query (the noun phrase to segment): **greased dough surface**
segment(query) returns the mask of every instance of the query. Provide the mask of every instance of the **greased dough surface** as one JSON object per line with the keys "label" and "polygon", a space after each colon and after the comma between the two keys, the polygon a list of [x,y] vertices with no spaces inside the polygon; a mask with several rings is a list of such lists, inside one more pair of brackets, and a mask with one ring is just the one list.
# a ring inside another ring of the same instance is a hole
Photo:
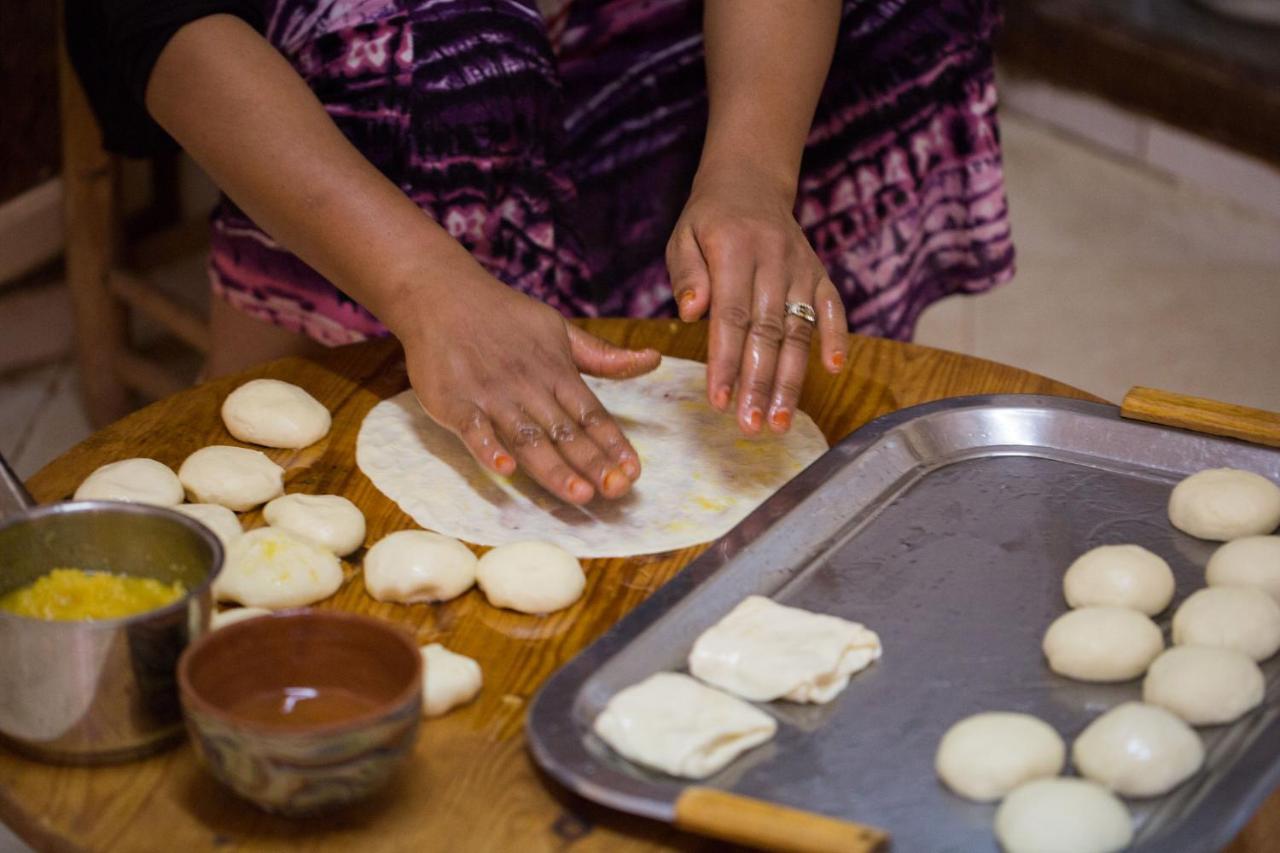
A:
{"label": "greased dough surface", "polygon": [[1128,847],[1133,837],[1132,821],[1125,805],[1105,787],[1091,781],[1074,778],[1056,778],[1032,781],[1013,790],[1001,804],[995,815],[995,834],[1006,853],[1114,853]]}
{"label": "greased dough surface", "polygon": [[272,610],[261,607],[237,607],[218,611],[211,615],[210,630],[217,630],[232,624],[261,616],[271,615]]}
{"label": "greased dough surface", "polygon": [[1199,770],[1204,760],[1204,748],[1200,738],[1186,722],[1164,708],[1138,702],[1127,702],[1112,709],[1096,719],[1076,738],[1072,750],[1073,763],[1081,775],[1106,786],[1122,796],[1139,798],[1159,796],[1173,789]]}
{"label": "greased dough surface", "polygon": [[878,636],[863,625],[832,616],[781,605],[765,597],[752,595],[740,602],[733,610],[697,639],[687,660],[691,674],[703,681],[751,701],[770,701],[781,698],[796,702],[826,703],[845,689],[852,674],[865,668],[882,654]]}
{"label": "greased dough surface", "polygon": [[433,643],[419,649],[424,659],[423,704],[423,714],[428,717],[440,716],[457,707],[471,701],[479,692],[482,686],[482,673],[479,663],[473,659],[449,650],[439,643]]}
{"label": "greased dough surface", "polygon": [[271,500],[263,509],[264,518],[269,525],[289,531],[323,546],[341,557],[356,551],[363,543],[366,531],[366,520],[359,508],[345,497],[333,495],[288,494]]}
{"label": "greased dough surface", "polygon": [[1215,586],[1199,590],[1187,598],[1175,613],[1172,623],[1173,644],[1219,646],[1237,649],[1257,661],[1267,660],[1280,649],[1280,605],[1264,591],[1250,587]]}
{"label": "greased dough surface", "polygon": [[377,600],[404,603],[446,601],[465,593],[476,580],[477,557],[464,544],[453,538],[429,531],[404,530],[391,533],[373,545],[366,554],[363,563],[364,581],[367,592]]}
{"label": "greased dough surface", "polygon": [[103,465],[90,474],[79,486],[74,495],[74,500],[113,500],[169,507],[173,507],[183,502],[183,487],[178,477],[168,466],[150,458],[131,458]]}
{"label": "greased dough surface", "polygon": [[568,607],[578,600],[585,588],[585,577],[578,559],[558,546],[547,542],[528,541],[499,546],[482,555],[476,567],[476,581],[492,606],[533,614],[544,614]]}
{"label": "greased dough surface", "polygon": [[956,794],[978,802],[998,800],[1018,786],[1034,779],[1052,777],[1061,773],[1065,764],[1066,748],[1063,739],[1050,725],[1031,715],[1013,712],[983,712],[966,718],[952,725],[941,739],[935,759],[935,769],[940,779]]}
{"label": "greased dough surface", "polygon": [[593,723],[594,732],[618,753],[635,762],[675,776],[698,779],[712,775],[727,765],[743,752],[772,738],[777,725],[772,717],[740,699],[702,684],[687,675],[663,672],[616,693]]}
{"label": "greased dough surface", "polygon": [[1188,477],[1176,485],[1170,497],[1169,515],[1172,525],[1189,534],[1204,539],[1225,541],[1247,536],[1269,534],[1280,525],[1280,487],[1263,476],[1249,471],[1222,468],[1203,470]]}
{"label": "greased dough surface", "polygon": [[200,522],[210,529],[221,541],[225,550],[243,535],[243,528],[235,513],[223,506],[215,504],[194,503],[177,505],[174,509]]}
{"label": "greased dough surface", "polygon": [[290,383],[272,379],[255,379],[241,385],[228,395],[221,408],[222,418],[229,432],[240,441],[276,448],[301,448],[317,442],[327,434],[331,425],[331,416],[328,410],[304,389]]}
{"label": "greased dough surface", "polygon": [[1265,692],[1265,679],[1261,670],[1251,657],[1236,649],[1218,647],[1189,645],[1170,648],[1159,656],[1151,665],[1143,683],[1143,702],[1167,709],[1195,727],[1231,723],[1260,704]]}
{"label": "greased dough surface", "polygon": [[1151,616],[1163,611],[1169,604],[1174,594],[1175,584],[1173,573],[1165,560],[1141,546],[1131,544],[1099,546],[1083,554],[1071,564],[1063,578],[1064,595],[1070,607],[1107,606],[1130,608]]}
{"label": "greased dough surface", "polygon": [[214,445],[195,451],[183,463],[178,472],[179,479],[194,502],[219,504],[237,512],[249,510],[283,494],[283,469],[260,451],[224,445]]}
{"label": "greased dough surface", "polygon": [[221,601],[234,601],[244,605],[276,609],[308,605],[333,595],[342,585],[343,573],[340,561],[331,551],[288,532],[270,527],[264,527],[247,532],[229,548],[225,567],[213,584],[214,596]]}
{"label": "greased dough surface", "polygon": [[1158,626],[1147,616],[1135,610],[1113,607],[1085,607],[1067,612],[1051,624],[1044,637],[1042,648],[1051,669],[1058,674],[1079,680],[1094,682],[1115,682],[1133,679],[1141,675],[1164,647],[1163,636]]}
{"label": "greased dough surface", "polygon": [[1206,570],[1206,581],[1211,586],[1241,586],[1254,587],[1265,591],[1280,604],[1280,535],[1242,537],[1226,543],[1218,548],[1209,559]]}

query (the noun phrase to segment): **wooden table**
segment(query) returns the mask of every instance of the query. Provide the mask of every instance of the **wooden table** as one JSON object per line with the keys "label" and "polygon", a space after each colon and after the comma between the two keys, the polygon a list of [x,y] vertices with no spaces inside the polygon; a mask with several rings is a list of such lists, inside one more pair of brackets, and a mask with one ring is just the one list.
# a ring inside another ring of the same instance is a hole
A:
{"label": "wooden table", "polygon": [[[39,850],[193,851],[211,849],[457,850],[534,851],[561,849],[616,851],[660,848],[703,849],[712,843],[645,821],[610,812],[568,794],[536,770],[523,746],[522,725],[528,702],[549,675],[697,556],[701,547],[644,558],[590,561],[585,597],[570,609],[542,618],[491,609],[475,591],[445,605],[378,604],[366,595],[358,573],[324,606],[359,611],[399,622],[414,632],[420,644],[439,640],[483,663],[485,687],[475,703],[445,717],[424,722],[414,760],[380,798],[324,818],[296,822],[265,815],[224,790],[199,768],[188,745],[138,763],[90,769],[41,765],[0,750],[0,818]],[[83,477],[100,464],[131,456],[151,456],[176,468],[187,454],[210,443],[233,443],[218,415],[225,393],[248,377],[274,377],[303,385],[333,411],[333,430],[324,441],[299,451],[267,451],[287,469],[287,492],[340,493],[355,501],[368,516],[368,542],[414,524],[357,470],[353,455],[360,421],[374,404],[408,386],[399,348],[383,341],[335,350],[318,362],[287,359],[169,397],[97,433],[45,468],[28,485],[42,503],[68,497]],[[837,379],[811,368],[802,405],[833,443],[875,416],[929,400],[966,394],[1026,392],[1088,398],[1075,388],[1021,370],[961,355],[877,339],[854,338],[846,371]],[[587,321],[589,330],[623,344],[655,347],[673,356],[706,358],[706,328],[665,321]],[[1280,849],[1280,801],[1275,795],[1230,849],[1237,852]],[[245,526],[261,523],[252,513]]]}

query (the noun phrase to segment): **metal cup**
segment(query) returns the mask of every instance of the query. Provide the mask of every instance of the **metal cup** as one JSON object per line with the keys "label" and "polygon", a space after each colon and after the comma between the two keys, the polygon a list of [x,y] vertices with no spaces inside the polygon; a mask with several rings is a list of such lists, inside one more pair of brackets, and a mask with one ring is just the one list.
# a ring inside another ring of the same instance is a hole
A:
{"label": "metal cup", "polygon": [[223,553],[219,540],[203,525],[177,512],[159,507],[110,501],[71,501],[38,508],[0,455],[0,595],[27,584],[55,568],[66,567],[155,578],[165,582],[181,581],[189,592],[173,604],[126,618],[106,620],[50,621],[0,611],[0,739],[17,751],[42,760],[79,764],[124,761],[152,753],[181,740],[184,731],[176,679],[176,662],[187,644],[207,630],[212,606],[211,583],[221,569]]}

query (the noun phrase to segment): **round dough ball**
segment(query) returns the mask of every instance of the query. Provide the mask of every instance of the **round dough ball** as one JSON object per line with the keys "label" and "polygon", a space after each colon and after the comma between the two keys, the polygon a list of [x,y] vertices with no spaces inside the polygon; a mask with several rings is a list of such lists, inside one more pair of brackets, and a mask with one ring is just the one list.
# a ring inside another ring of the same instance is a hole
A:
{"label": "round dough ball", "polygon": [[1173,573],[1165,560],[1140,545],[1100,545],[1077,558],[1068,569],[1063,580],[1064,594],[1069,606],[1076,608],[1086,606],[1109,606],[1133,609],[1150,616],[1157,614],[1168,606],[1174,594],[1175,584]]}
{"label": "round dough ball", "polygon": [[1280,606],[1266,592],[1250,587],[1215,586],[1199,590],[1187,598],[1175,613],[1172,623],[1172,638],[1175,645],[1216,646],[1237,649],[1257,661],[1267,660],[1280,649]]}
{"label": "round dough ball", "polygon": [[1219,547],[1209,559],[1206,571],[1206,581],[1211,586],[1242,586],[1258,588],[1266,592],[1280,604],[1280,535],[1252,536],[1236,539]]}
{"label": "round dough ball", "polygon": [[446,649],[442,644],[434,643],[420,648],[424,663],[422,715],[429,717],[439,716],[458,706],[468,703],[478,694],[482,685],[482,673],[479,664],[473,659]]}
{"label": "round dough ball", "polygon": [[1168,709],[1193,726],[1215,725],[1231,723],[1260,704],[1265,693],[1265,678],[1259,666],[1247,655],[1235,649],[1206,646],[1177,646],[1164,652],[1151,664],[1143,684],[1143,702]]}
{"label": "round dough ball", "polygon": [[183,503],[183,487],[179,479],[169,467],[155,460],[147,458],[131,458],[103,465],[90,474],[80,485],[74,495],[74,500],[111,500],[171,507]]}
{"label": "round dough ball", "polygon": [[1088,780],[1071,778],[1034,780],[1010,792],[995,813],[995,834],[1006,853],[1112,853],[1126,848],[1131,843],[1133,832],[1130,816],[1124,804],[1104,787]]}
{"label": "round dough ball", "polygon": [[1054,621],[1045,634],[1042,647],[1051,669],[1058,674],[1078,680],[1094,682],[1118,682],[1138,678],[1164,648],[1163,636],[1159,628],[1151,619],[1135,610],[1116,607],[1085,607],[1068,612]]}
{"label": "round dough ball", "polygon": [[269,525],[289,531],[324,546],[340,557],[351,554],[363,544],[366,531],[365,517],[356,505],[344,497],[333,495],[288,494],[271,500],[264,508],[264,518]]}
{"label": "round dough ball", "polygon": [[175,506],[175,510],[200,522],[212,531],[221,542],[225,550],[243,534],[243,529],[235,513],[223,506],[215,504],[194,503]]}
{"label": "round dough ball", "polygon": [[195,502],[218,504],[238,512],[252,509],[282,494],[284,470],[260,451],[231,446],[217,445],[200,449],[188,456],[179,469],[178,477]]}
{"label": "round dough ball", "polygon": [[970,716],[952,725],[941,739],[935,761],[936,773],[949,789],[961,796],[981,802],[998,800],[1019,785],[1034,779],[1056,776],[1062,772],[1066,753],[1064,741],[1050,725],[1030,715],[1011,712],[985,712]]}
{"label": "round dough ball", "polygon": [[212,614],[210,624],[210,631],[217,630],[231,624],[260,616],[270,615],[273,611],[260,607],[238,607],[231,609],[223,610]]}
{"label": "round dough ball", "polygon": [[1122,796],[1139,798],[1160,796],[1182,783],[1203,765],[1204,748],[1200,738],[1186,722],[1165,709],[1140,702],[1126,702],[1098,717],[1075,740],[1072,750],[1073,763],[1082,776],[1104,785]]}
{"label": "round dough ball", "polygon": [[296,385],[273,379],[256,379],[239,386],[225,400],[221,409],[222,418],[230,434],[240,441],[276,448],[301,448],[317,442],[327,434],[331,425],[331,416],[328,410],[306,391]]}
{"label": "round dough ball", "polygon": [[466,592],[476,580],[477,559],[473,552],[458,540],[433,532],[418,530],[404,530],[389,534],[370,548],[363,561],[365,586],[371,596],[380,601],[407,603],[450,600]]}
{"label": "round dough ball", "polygon": [[524,541],[496,547],[481,557],[477,566],[477,582],[491,605],[532,614],[544,614],[568,607],[578,600],[585,588],[585,576],[576,557],[554,544],[538,541]]}
{"label": "round dough ball", "polygon": [[331,551],[286,531],[268,527],[248,531],[229,549],[225,566],[213,583],[214,597],[220,601],[234,601],[244,605],[275,609],[298,607],[311,604],[334,594],[342,585],[343,573],[340,561]]}
{"label": "round dough ball", "polygon": [[1199,471],[1178,483],[1170,496],[1169,515],[1171,523],[1180,530],[1203,539],[1227,541],[1246,536],[1272,533],[1280,523],[1280,487],[1266,478],[1250,471],[1223,468]]}

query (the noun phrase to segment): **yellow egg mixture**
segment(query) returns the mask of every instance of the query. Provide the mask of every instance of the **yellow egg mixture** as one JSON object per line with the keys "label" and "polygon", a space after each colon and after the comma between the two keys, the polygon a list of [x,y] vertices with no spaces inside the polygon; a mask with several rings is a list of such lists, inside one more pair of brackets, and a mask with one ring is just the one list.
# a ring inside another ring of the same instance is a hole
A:
{"label": "yellow egg mixture", "polygon": [[0,609],[23,616],[51,620],[87,620],[120,618],[162,607],[179,599],[186,591],[181,581],[168,584],[155,579],[102,572],[90,572],[74,568],[57,568],[31,583],[0,596]]}

